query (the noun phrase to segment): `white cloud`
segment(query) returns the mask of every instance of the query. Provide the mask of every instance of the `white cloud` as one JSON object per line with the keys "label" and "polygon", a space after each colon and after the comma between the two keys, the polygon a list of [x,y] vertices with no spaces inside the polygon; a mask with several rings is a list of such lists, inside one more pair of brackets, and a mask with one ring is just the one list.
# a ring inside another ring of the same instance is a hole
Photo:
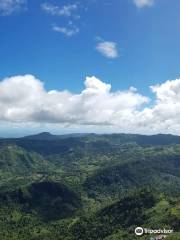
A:
{"label": "white cloud", "polygon": [[154,4],[154,0],[133,0],[135,5],[140,8],[148,6],[149,7],[153,5]]}
{"label": "white cloud", "polygon": [[113,93],[110,92],[111,86],[110,84],[106,84],[95,77],[87,77],[85,81],[85,89],[79,94],[73,94],[68,91],[61,91],[53,90],[47,92],[44,88],[43,83],[31,75],[27,75],[23,76],[19,76],[7,78],[0,82],[0,119],[2,120],[16,122],[40,122],[76,124],[91,125],[99,125],[103,124],[108,125],[113,125],[117,115],[127,113],[128,111],[132,112],[137,108],[148,101],[147,98],[142,96],[133,90],[121,91]]}
{"label": "white cloud", "polygon": [[26,0],[0,0],[0,15],[5,16],[7,16],[19,11],[22,9],[24,9],[26,5]]}
{"label": "white cloud", "polygon": [[31,75],[19,76],[3,79],[0,83],[0,121],[3,122],[23,125],[34,124],[48,124],[51,126],[66,126],[67,128],[83,129],[91,128],[95,131],[102,129],[107,132],[151,133],[151,134],[160,132],[169,133],[180,134],[180,79],[167,81],[162,84],[150,87],[155,95],[155,101],[151,101],[151,107],[149,104],[150,99],[146,96],[141,95],[135,88],[131,87],[128,90],[112,92],[111,85],[103,82],[95,77],[87,77],[85,81],[85,89],[78,94],[74,94],[66,90],[62,91],[54,90],[46,91],[42,82]]}
{"label": "white cloud", "polygon": [[115,42],[103,41],[104,42],[99,42],[96,47],[96,50],[102,54],[104,56],[108,58],[109,58],[113,59],[118,57],[118,53],[117,44]]}
{"label": "white cloud", "polygon": [[63,16],[67,17],[71,17],[78,8],[77,4],[71,4],[65,5],[61,7],[59,7],[59,6],[48,3],[43,3],[41,6],[42,10],[52,15]]}
{"label": "white cloud", "polygon": [[78,5],[77,3],[73,4],[68,4],[61,7],[59,6],[48,3],[42,3],[41,6],[42,10],[45,11],[45,12],[55,16],[59,16],[68,17],[68,19],[71,19],[68,23],[68,26],[59,26],[55,25],[51,28],[55,31],[63,34],[69,37],[70,37],[76,34],[80,31],[78,27],[74,25],[72,19],[77,21],[80,17],[77,13],[78,9]]}
{"label": "white cloud", "polygon": [[53,26],[53,30],[57,32],[61,33],[69,37],[70,37],[78,33],[79,33],[80,29],[79,31],[79,28],[73,25],[68,27]]}

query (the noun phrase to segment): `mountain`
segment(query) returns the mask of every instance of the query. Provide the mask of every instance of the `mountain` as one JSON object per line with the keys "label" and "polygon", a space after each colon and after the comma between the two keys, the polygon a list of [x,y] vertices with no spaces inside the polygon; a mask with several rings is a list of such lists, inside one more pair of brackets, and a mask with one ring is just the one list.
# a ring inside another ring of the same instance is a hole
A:
{"label": "mountain", "polygon": [[11,174],[15,173],[16,174],[26,174],[35,171],[40,171],[44,169],[48,169],[46,170],[49,171],[50,163],[45,160],[42,156],[35,152],[26,151],[26,150],[18,146],[14,145],[7,145],[0,148],[0,162],[1,170],[4,172],[10,172]]}
{"label": "mountain", "polygon": [[57,139],[53,140],[43,140],[20,138],[16,138],[18,139],[5,139],[1,140],[0,138],[0,146],[9,145],[15,145],[25,149],[28,151],[31,151],[44,155],[56,154],[68,152],[72,147],[76,147],[83,144],[78,138]]}
{"label": "mountain", "polygon": [[60,136],[47,133],[42,133],[37,135],[13,139],[0,139],[0,239],[7,240],[95,240],[128,240],[137,239],[146,240],[147,236],[138,237],[134,236],[134,229],[138,225],[150,228],[164,228],[173,229],[177,232],[166,240],[178,240],[180,228],[180,198],[180,137],[171,135],[159,135],[149,136],[126,134],[93,134]]}
{"label": "mountain", "polygon": [[34,140],[43,140],[41,141],[46,140],[55,140],[59,139],[59,136],[58,135],[54,135],[48,132],[44,132],[34,135],[26,136],[21,139]]}
{"label": "mountain", "polygon": [[[62,184],[57,182],[47,181],[38,182],[19,188],[13,191],[4,191],[0,193],[0,215],[1,213],[0,222],[1,229],[0,232],[0,239],[6,240],[14,239],[12,240],[28,239],[32,240],[39,239],[49,239],[51,240],[60,239],[59,237],[61,228],[55,230],[55,221],[60,221],[61,219],[65,219],[72,218],[76,213],[81,206],[81,200],[79,196],[72,190],[66,186]],[[54,227],[53,225],[51,222],[54,222]]]}
{"label": "mountain", "polygon": [[48,140],[46,141],[61,139],[70,138],[83,137],[88,135],[92,135],[91,134],[85,133],[76,133],[61,135],[54,135],[48,132],[43,132],[35,135],[31,135],[23,137],[22,139],[33,140]]}
{"label": "mountain", "polygon": [[14,145],[5,145],[0,148],[0,187],[5,185],[6,187],[6,184],[11,182],[11,185],[15,185],[20,183],[22,184],[25,180],[30,181],[29,177],[30,178],[35,178],[36,175],[41,176],[46,175],[51,173],[55,167],[54,165],[46,160],[40,155],[38,153],[26,151],[26,150],[18,146]]}
{"label": "mountain", "polygon": [[114,152],[119,152],[121,148],[129,146],[137,147],[138,146],[144,147],[151,146],[164,146],[174,144],[180,144],[180,136],[168,135],[163,135],[163,134],[148,136],[143,135],[127,134],[107,134],[103,135],[93,134],[80,134],[58,135],[53,135],[47,132],[42,133],[35,135],[29,136],[22,138],[16,138],[0,139],[0,146],[9,144],[13,145],[17,145],[29,151],[34,151],[40,154],[44,155],[61,154],[68,153],[69,151],[76,150],[83,152],[85,148],[89,153],[111,154]]}
{"label": "mountain", "polygon": [[30,211],[35,212],[42,218],[47,221],[56,219],[65,218],[71,216],[77,208],[81,207],[81,202],[80,198],[74,191],[70,189],[66,186],[62,184],[57,182],[47,181],[39,182],[33,183],[24,187],[18,188],[14,191],[0,193],[0,200],[2,205],[6,204],[11,206],[14,203],[22,209],[22,211]]}
{"label": "mountain", "polygon": [[81,218],[72,226],[71,231],[73,236],[75,240],[85,240],[83,239],[92,240],[96,239],[111,240],[116,240],[121,239],[125,240],[140,239],[146,240],[148,236],[137,237],[134,233],[134,229],[138,226],[145,227],[149,226],[153,229],[165,228],[170,229],[174,229],[176,234],[173,239],[178,239],[179,233],[178,235],[180,221],[180,217],[178,203],[179,205],[179,199],[174,199],[173,203],[170,199],[169,199],[162,195],[160,197],[158,193],[151,189],[142,189],[140,190],[131,192],[122,198],[118,201],[102,209],[94,214],[90,216]]}
{"label": "mountain", "polygon": [[99,134],[92,136],[91,134],[90,138],[94,137],[94,139],[99,140],[103,140],[103,139],[111,143],[112,144],[117,144],[134,143],[144,146],[145,145],[154,145],[152,146],[159,145],[180,144],[180,136],[173,135],[169,134],[165,134],[149,135],[131,134]]}
{"label": "mountain", "polygon": [[132,161],[119,164],[115,164],[114,166],[109,166],[98,170],[89,177],[86,180],[84,184],[85,187],[90,194],[95,196],[96,194],[109,195],[115,196],[123,193],[134,188],[149,186],[153,186],[157,189],[161,191],[177,194],[180,193],[180,152],[172,151],[173,148],[171,148],[171,156],[168,152],[160,153],[155,154],[152,152],[150,157],[149,154],[144,154],[144,156],[139,156],[138,160],[134,160]]}

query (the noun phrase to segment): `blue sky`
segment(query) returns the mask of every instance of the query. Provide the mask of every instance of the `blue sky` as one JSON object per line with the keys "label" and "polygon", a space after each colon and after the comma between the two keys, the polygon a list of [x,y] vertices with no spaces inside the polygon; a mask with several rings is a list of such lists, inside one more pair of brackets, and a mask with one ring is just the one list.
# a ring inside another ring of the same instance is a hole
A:
{"label": "blue sky", "polygon": [[[120,91],[126,93],[131,86],[135,87],[138,91],[132,91],[134,95],[140,95],[150,99],[135,107],[135,111],[142,113],[147,108],[154,112],[159,100],[158,91],[151,92],[150,86],[159,84],[159,91],[167,84],[167,80],[175,81],[180,75],[180,49],[179,45],[180,39],[180,0],[88,0],[78,1],[48,0],[44,1],[40,0],[0,0],[0,78],[2,84],[5,78],[9,78],[9,85],[13,77],[24,76],[28,74],[34,76],[35,80],[45,83],[43,89],[47,92],[51,90],[62,91],[67,90],[74,96],[82,93],[83,89],[90,88],[88,84],[84,88],[84,81],[87,76],[95,76],[97,81],[111,85],[111,92],[116,94]],[[18,122],[25,124],[23,132],[27,130],[27,123],[39,124],[31,128],[39,130],[47,128],[54,131],[81,131],[82,127],[87,131],[113,132],[118,128],[120,132],[133,132],[139,127],[136,131],[142,133],[151,133],[135,120],[125,128],[117,124],[120,120],[107,120],[107,116],[104,117],[105,121],[95,121],[89,117],[89,121],[81,119],[71,126],[72,121],[59,117],[49,119],[46,115],[44,121],[38,121],[32,117],[8,117],[6,112],[1,118],[3,128],[10,132],[13,131],[12,124],[18,132]],[[154,132],[177,132],[170,127],[172,119],[162,119],[171,122],[159,128],[154,126]],[[120,114],[121,103],[119,108],[106,109],[106,111]],[[9,112],[17,106],[10,105]],[[152,129],[152,125],[148,125],[148,129]],[[112,124],[116,127],[106,127]],[[30,81],[26,77],[23,81]],[[176,93],[178,85],[174,87]],[[0,100],[0,104],[6,104]],[[141,104],[147,105],[142,108]],[[66,126],[61,126],[62,122]],[[103,124],[103,129],[99,126]]]}

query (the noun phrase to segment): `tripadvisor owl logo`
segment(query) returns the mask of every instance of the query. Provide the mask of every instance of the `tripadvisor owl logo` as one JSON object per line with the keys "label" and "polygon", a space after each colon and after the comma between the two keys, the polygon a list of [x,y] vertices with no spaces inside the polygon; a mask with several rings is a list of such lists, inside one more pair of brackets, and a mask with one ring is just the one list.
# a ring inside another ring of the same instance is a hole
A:
{"label": "tripadvisor owl logo", "polygon": [[135,234],[138,236],[139,236],[143,235],[144,231],[145,230],[141,227],[137,227],[135,230]]}

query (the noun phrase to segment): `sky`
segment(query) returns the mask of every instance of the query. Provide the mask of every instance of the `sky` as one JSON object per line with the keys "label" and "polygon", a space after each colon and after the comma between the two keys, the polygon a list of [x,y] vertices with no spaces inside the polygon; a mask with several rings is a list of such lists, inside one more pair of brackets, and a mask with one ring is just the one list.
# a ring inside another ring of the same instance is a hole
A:
{"label": "sky", "polygon": [[108,133],[115,132],[148,134],[167,133],[180,135],[180,49],[179,45],[180,39],[180,4],[179,0],[73,0],[0,0],[0,136],[20,136],[45,131],[50,131],[56,134],[61,134],[75,132],[87,132]]}

